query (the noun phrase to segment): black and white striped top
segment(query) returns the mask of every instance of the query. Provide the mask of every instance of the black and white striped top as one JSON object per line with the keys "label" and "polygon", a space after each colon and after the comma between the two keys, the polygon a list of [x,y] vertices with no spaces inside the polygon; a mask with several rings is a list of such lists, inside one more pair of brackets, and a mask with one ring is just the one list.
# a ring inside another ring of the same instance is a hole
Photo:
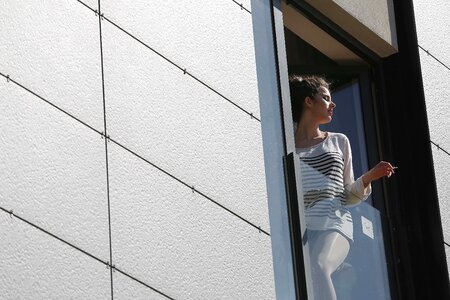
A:
{"label": "black and white striped top", "polygon": [[311,147],[305,148],[297,148],[301,166],[306,223],[307,228],[315,230],[335,230],[340,232],[350,240],[353,240],[353,226],[352,217],[347,205],[348,203],[355,204],[367,198],[371,192],[371,187],[364,188],[361,177],[354,181],[351,150],[350,144],[348,139],[344,134],[328,132],[326,138],[320,143]]}

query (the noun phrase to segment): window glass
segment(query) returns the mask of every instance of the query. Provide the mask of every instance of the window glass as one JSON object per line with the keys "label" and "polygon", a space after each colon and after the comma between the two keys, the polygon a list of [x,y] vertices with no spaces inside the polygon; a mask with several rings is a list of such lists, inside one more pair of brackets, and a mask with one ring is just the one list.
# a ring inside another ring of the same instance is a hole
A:
{"label": "window glass", "polygon": [[[372,194],[366,201],[350,208],[353,222],[353,241],[348,254],[343,264],[332,276],[338,299],[390,299],[383,236],[380,211],[372,205]],[[357,79],[332,92],[332,99],[337,104],[332,122],[322,127],[323,131],[342,132],[349,138],[352,149],[353,167],[355,179],[361,176],[364,171],[368,170],[366,144],[360,94],[360,84]]]}
{"label": "window glass", "polygon": [[[373,197],[382,198],[377,188],[365,201],[350,205],[346,204],[347,196],[329,195],[335,184],[332,173],[339,169],[339,159],[346,161],[348,157],[341,153],[342,157],[335,160],[327,153],[320,153],[310,149],[296,149],[302,167],[297,171],[303,182],[303,196],[304,210],[299,217],[306,220],[307,233],[303,240],[309,250],[306,254],[310,263],[311,279],[313,283],[314,299],[390,299],[389,285],[382,226],[382,213],[374,204]],[[305,35],[308,41],[300,38],[298,33],[285,28],[287,58],[290,75],[295,74],[302,76],[316,74],[332,83],[329,88],[332,100],[336,105],[333,111],[332,122],[320,126],[321,131],[329,132],[323,144],[331,137],[331,133],[342,133],[347,137],[351,148],[352,167],[355,181],[370,168],[367,147],[376,147],[374,138],[366,139],[365,117],[362,105],[370,103],[370,86],[361,84],[361,70],[367,70],[367,64],[361,60],[347,61],[326,55],[310,44],[321,45],[320,41],[313,41],[314,37]],[[351,220],[338,229],[329,225],[336,216],[341,219]],[[342,207],[329,210],[327,205],[333,201],[346,203]],[[330,152],[339,151],[345,148],[343,144]],[[342,186],[346,175],[342,173],[340,181]]]}

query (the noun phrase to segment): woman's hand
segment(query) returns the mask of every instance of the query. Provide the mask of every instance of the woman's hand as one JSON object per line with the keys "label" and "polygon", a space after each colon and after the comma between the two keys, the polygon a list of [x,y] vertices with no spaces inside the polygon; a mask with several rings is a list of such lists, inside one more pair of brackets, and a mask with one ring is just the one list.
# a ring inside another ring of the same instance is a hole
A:
{"label": "woman's hand", "polygon": [[362,179],[364,186],[365,187],[366,187],[373,181],[381,178],[385,176],[390,177],[395,173],[394,170],[398,168],[393,166],[388,162],[382,161],[381,161],[374,167],[363,175]]}

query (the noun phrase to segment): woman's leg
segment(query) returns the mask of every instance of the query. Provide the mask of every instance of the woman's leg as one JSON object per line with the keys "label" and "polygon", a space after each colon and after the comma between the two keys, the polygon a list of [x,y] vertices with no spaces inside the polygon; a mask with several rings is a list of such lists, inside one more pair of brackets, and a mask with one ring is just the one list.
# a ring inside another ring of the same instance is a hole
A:
{"label": "woman's leg", "polygon": [[331,278],[331,274],[343,263],[349,251],[350,245],[348,239],[336,231],[316,231],[316,235],[310,242],[310,258],[313,283],[315,300],[336,300],[336,295]]}

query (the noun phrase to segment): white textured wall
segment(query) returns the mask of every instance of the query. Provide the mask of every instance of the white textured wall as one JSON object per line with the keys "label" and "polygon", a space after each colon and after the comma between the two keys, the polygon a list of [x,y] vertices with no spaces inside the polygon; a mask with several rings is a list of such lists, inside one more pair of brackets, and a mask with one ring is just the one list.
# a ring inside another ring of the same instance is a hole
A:
{"label": "white textured wall", "polygon": [[[448,69],[431,56],[427,54],[424,50],[420,49],[421,65],[423,78],[431,140],[450,153],[450,119],[448,115],[450,99],[450,70]],[[448,31],[450,27],[450,2],[446,0],[414,0],[415,15],[418,40],[419,45],[429,52],[447,66],[450,67],[450,44],[448,40]],[[450,156],[433,145],[433,159],[440,205],[441,217],[445,241],[450,244],[450,191],[449,187],[450,183]],[[446,246],[447,257],[447,261],[450,262],[450,248]]]}
{"label": "white textured wall", "polygon": [[369,1],[347,0],[331,0],[334,2],[366,26],[371,30],[396,48],[397,46],[395,27],[394,14],[392,6],[392,0],[373,0]]}
{"label": "white textured wall", "polygon": [[[101,134],[104,130],[104,118],[99,21],[93,10],[98,9],[96,0],[21,0],[1,0],[0,5],[0,205],[0,259],[1,263],[0,290],[5,291],[1,299],[107,299],[111,297],[110,258],[118,271],[112,272],[114,299],[168,299],[154,291],[150,287],[176,299],[274,299],[274,291],[270,237],[250,224],[269,232],[262,149],[260,122],[225,99],[230,100],[259,119],[259,111],[251,15],[232,0],[196,1],[100,0],[105,18],[102,22],[105,106],[107,134],[111,137],[107,152]],[[158,52],[215,90],[206,87],[148,48]],[[237,1],[249,10],[251,1]],[[195,187],[196,193],[173,177]],[[108,215],[108,189],[110,210]]]}
{"label": "white textured wall", "polygon": [[394,13],[392,0],[373,0],[369,1],[349,0],[305,0],[310,4],[321,12],[338,26],[380,56],[385,57],[389,56],[397,52],[397,42]]}

